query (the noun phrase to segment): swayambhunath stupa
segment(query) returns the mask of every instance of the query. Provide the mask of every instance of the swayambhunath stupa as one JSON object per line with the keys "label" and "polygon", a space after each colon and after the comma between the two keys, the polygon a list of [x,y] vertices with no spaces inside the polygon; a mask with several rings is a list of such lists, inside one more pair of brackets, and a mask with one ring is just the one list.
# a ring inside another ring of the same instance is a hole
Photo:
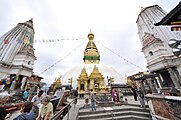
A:
{"label": "swayambhunath stupa", "polygon": [[84,61],[83,65],[79,66],[74,66],[63,75],[62,82],[64,84],[68,84],[68,83],[72,84],[72,85],[74,89],[78,88],[79,94],[83,96],[85,94],[90,92],[90,89],[98,93],[107,93],[109,90],[109,85],[112,83],[126,84],[126,81],[124,77],[120,74],[112,67],[108,66],[109,65],[100,64],[100,53],[99,53],[95,43],[94,42],[94,35],[91,31],[88,35],[88,40],[89,40],[86,47],[84,51],[84,55],[83,60]]}

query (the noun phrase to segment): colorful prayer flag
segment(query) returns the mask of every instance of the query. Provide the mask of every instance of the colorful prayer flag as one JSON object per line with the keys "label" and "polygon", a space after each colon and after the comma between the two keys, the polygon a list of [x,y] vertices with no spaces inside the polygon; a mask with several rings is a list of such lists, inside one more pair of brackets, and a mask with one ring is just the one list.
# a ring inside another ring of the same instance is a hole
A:
{"label": "colorful prayer flag", "polygon": [[172,26],[171,29],[171,31],[181,31],[181,26]]}
{"label": "colorful prayer flag", "polygon": [[30,43],[29,42],[29,40],[25,39],[24,39],[23,43],[26,44]]}
{"label": "colorful prayer flag", "polygon": [[8,44],[9,42],[9,40],[4,40],[4,44]]}
{"label": "colorful prayer flag", "polygon": [[18,41],[19,44],[22,44],[23,41],[20,39]]}

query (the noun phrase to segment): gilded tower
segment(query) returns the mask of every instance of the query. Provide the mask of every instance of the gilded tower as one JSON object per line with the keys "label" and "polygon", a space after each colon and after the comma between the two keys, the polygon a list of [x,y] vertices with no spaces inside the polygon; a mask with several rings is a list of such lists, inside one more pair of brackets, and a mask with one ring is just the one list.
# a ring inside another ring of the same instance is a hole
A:
{"label": "gilded tower", "polygon": [[96,66],[95,64],[92,72],[89,77],[90,81],[90,89],[92,89],[97,92],[105,92],[104,89],[105,91],[105,87],[104,78],[102,74],[101,74]]}
{"label": "gilded tower", "polygon": [[84,67],[81,71],[81,73],[78,78],[77,82],[78,82],[77,86],[79,89],[79,94],[82,93],[83,94],[88,91],[89,87],[89,81],[88,83],[89,79],[85,68]]}
{"label": "gilded tower", "polygon": [[84,52],[84,56],[83,61],[84,59],[84,64],[89,65],[93,65],[93,68],[90,74],[91,75],[88,75],[85,67],[81,69],[81,72],[77,80],[77,85],[79,94],[82,96],[83,96],[88,93],[89,93],[92,88],[95,92],[99,93],[103,93],[107,91],[106,86],[104,82],[104,78],[102,74],[99,70],[97,66],[99,65],[100,59],[100,55],[96,46],[93,40],[94,39],[94,35],[91,31],[88,35],[88,39],[89,41]]}
{"label": "gilded tower", "polygon": [[88,35],[89,42],[88,43],[84,52],[84,58],[83,59],[85,64],[99,64],[100,59],[100,55],[96,46],[93,40],[94,39],[94,35],[91,31]]}

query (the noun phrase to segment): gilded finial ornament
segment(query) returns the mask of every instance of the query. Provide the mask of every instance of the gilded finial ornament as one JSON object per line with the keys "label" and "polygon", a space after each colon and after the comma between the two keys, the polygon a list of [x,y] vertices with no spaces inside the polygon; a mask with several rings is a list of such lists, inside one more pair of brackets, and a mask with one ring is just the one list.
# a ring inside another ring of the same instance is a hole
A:
{"label": "gilded finial ornament", "polygon": [[88,34],[88,38],[89,40],[93,40],[94,39],[94,35],[91,30],[90,28],[90,33]]}

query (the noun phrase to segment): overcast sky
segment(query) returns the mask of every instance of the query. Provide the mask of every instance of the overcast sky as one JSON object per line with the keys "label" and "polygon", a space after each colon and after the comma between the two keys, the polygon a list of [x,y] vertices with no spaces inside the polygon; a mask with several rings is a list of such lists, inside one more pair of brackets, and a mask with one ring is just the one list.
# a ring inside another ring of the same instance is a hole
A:
{"label": "overcast sky", "polygon": [[[146,70],[146,60],[141,50],[141,44],[138,35],[136,20],[141,10],[141,6],[144,7],[151,6],[156,4],[163,8],[166,12],[170,12],[179,2],[181,0],[90,0],[92,1],[84,0],[15,0],[1,0],[0,3],[0,24],[1,28],[0,31],[0,35],[2,35],[14,27],[20,22],[24,22],[33,17],[33,21],[35,32],[35,40],[52,39],[65,39],[84,38],[86,39],[72,40],[66,40],[57,42],[45,43],[40,42],[34,43],[35,53],[37,59],[34,66],[34,74],[40,74],[40,76],[44,77],[44,82],[51,83],[54,81],[55,77],[62,75],[73,66],[80,65],[83,63],[83,51],[85,48],[88,41],[87,36],[91,29],[95,36],[95,42],[100,53],[101,57],[101,63],[114,67],[118,72],[124,76],[126,75],[128,76],[136,73],[140,71]],[[59,61],[56,65],[47,70],[48,71],[42,72],[57,62]],[[135,65],[140,67],[133,66]],[[142,69],[138,68],[141,67]]]}

